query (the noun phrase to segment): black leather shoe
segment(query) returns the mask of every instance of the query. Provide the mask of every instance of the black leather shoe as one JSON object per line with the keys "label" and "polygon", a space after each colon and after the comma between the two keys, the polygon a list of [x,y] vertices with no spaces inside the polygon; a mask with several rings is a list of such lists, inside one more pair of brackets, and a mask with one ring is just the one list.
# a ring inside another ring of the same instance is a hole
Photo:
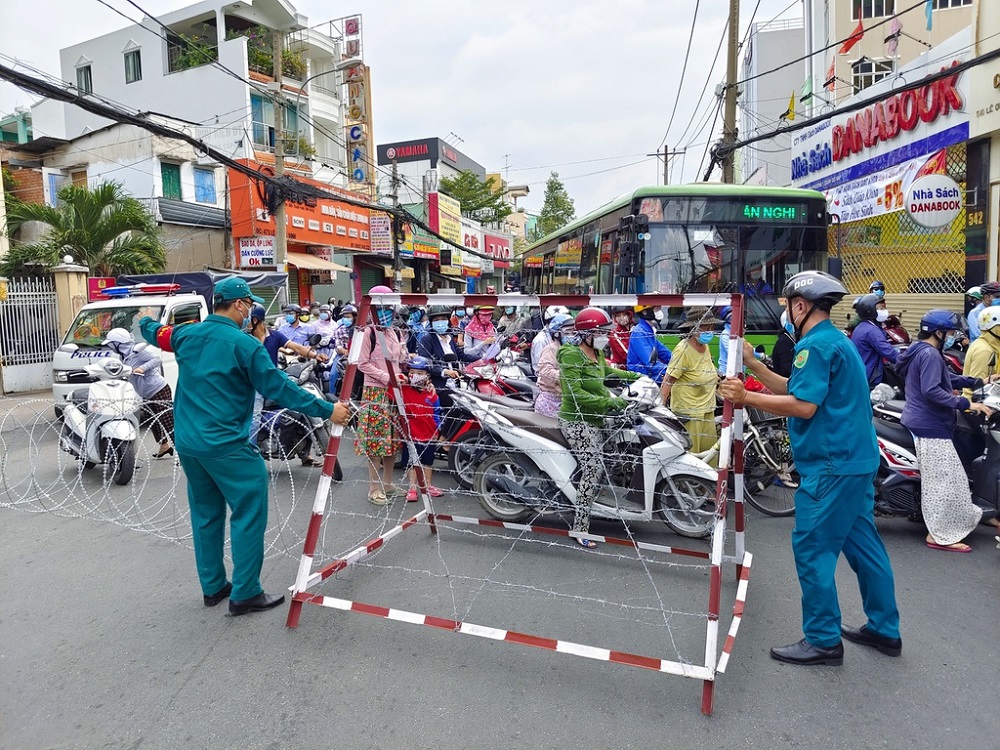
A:
{"label": "black leather shoe", "polygon": [[232,589],[232,584],[227,582],[225,586],[213,595],[203,597],[205,606],[208,607],[212,607],[217,605],[230,596]]}
{"label": "black leather shoe", "polygon": [[875,648],[879,652],[892,657],[900,657],[902,645],[901,638],[888,638],[869,631],[866,624],[858,629],[842,626],[841,630],[843,637],[854,643]]}
{"label": "black leather shoe", "polygon": [[285,599],[284,595],[270,595],[262,593],[250,599],[244,600],[230,600],[229,605],[229,614],[233,616],[243,615],[248,613],[264,611],[275,607],[283,603]]}
{"label": "black leather shoe", "polygon": [[805,638],[796,643],[787,646],[771,648],[770,653],[771,657],[782,662],[799,665],[821,665],[838,666],[842,665],[844,652],[842,642],[831,648],[820,648],[809,643]]}

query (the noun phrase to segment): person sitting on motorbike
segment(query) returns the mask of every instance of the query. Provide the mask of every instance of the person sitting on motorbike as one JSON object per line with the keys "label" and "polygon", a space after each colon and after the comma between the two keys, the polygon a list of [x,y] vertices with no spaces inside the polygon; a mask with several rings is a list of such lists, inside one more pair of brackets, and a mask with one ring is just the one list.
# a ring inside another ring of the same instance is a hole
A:
{"label": "person sitting on motorbike", "polygon": [[993,411],[981,403],[971,403],[966,397],[953,395],[958,387],[981,388],[983,379],[950,375],[942,353],[956,341],[964,327],[963,317],[949,310],[934,309],[921,318],[918,340],[899,356],[897,369],[905,379],[906,400],[900,421],[915,437],[916,452],[921,469],[921,501],[923,517],[928,530],[926,545],[933,549],[968,552],[972,549],[961,541],[979,524],[983,510],[972,502],[967,473],[953,443],[957,419],[955,412],[970,410],[989,416]]}
{"label": "person sitting on motorbike", "polygon": [[[963,375],[967,377],[978,378],[984,381],[988,381],[994,376],[1000,373],[1000,318],[1000,307],[992,307],[981,310],[978,322],[981,334],[971,345],[966,353],[964,362]],[[970,388],[962,393],[971,400],[972,392]]]}
{"label": "person sitting on motorbike", "polygon": [[886,285],[881,280],[875,280],[870,285],[868,293],[876,296],[881,299],[885,299],[886,289]]}
{"label": "person sitting on motorbike", "polygon": [[715,336],[712,328],[722,321],[713,316],[710,307],[693,307],[688,310],[687,319],[679,328],[688,329],[687,337],[679,342],[667,367],[661,388],[661,396],[673,412],[686,419],[685,426],[692,443],[691,451],[697,453],[709,450],[717,440],[714,415],[716,386],[718,379],[717,369],[708,346]]}
{"label": "person sitting on motorbike", "polygon": [[172,392],[169,384],[162,375],[160,358],[151,347],[145,346],[137,348],[133,337],[129,331],[123,328],[113,328],[101,343],[116,352],[124,364],[132,369],[129,380],[139,397],[143,399],[142,409],[143,415],[150,423],[154,437],[159,444],[159,452],[153,455],[153,459],[160,459],[173,454],[173,427]]}
{"label": "person sitting on motorbike", "polygon": [[633,324],[633,311],[631,306],[621,306],[612,308],[611,315],[616,324],[610,333],[609,353],[608,360],[612,365],[621,369],[627,369],[627,362],[630,337]]}
{"label": "person sitting on motorbike", "polygon": [[653,322],[657,324],[664,318],[660,306],[637,305],[633,308],[639,319],[631,332],[627,360],[628,370],[652,378],[657,384],[662,384],[671,356],[669,349],[656,338],[656,329]]}
{"label": "person sitting on motorbike", "polygon": [[981,335],[978,320],[979,315],[983,309],[996,305],[1000,305],[1000,283],[996,282],[988,282],[979,286],[980,302],[969,313],[967,317],[968,325],[968,339],[973,342]]}
{"label": "person sitting on motorbike", "polygon": [[550,341],[543,349],[538,361],[536,370],[538,389],[534,402],[534,411],[549,417],[558,418],[562,397],[560,373],[557,357],[558,350],[562,344],[563,329],[574,321],[571,315],[557,315],[550,320],[547,328]]}
{"label": "person sitting on motorbike", "polygon": [[465,335],[464,346],[466,353],[474,356],[478,359],[496,342],[498,335],[497,330],[493,322],[494,307],[486,305],[475,306],[473,318],[465,328],[464,335]]}
{"label": "person sitting on motorbike", "polygon": [[[591,307],[580,312],[573,322],[577,344],[560,346],[557,354],[562,388],[562,398],[559,415],[560,428],[570,445],[579,467],[574,519],[572,531],[584,533],[589,532],[591,508],[597,495],[604,472],[603,451],[604,441],[602,434],[606,415],[624,411],[628,402],[624,399],[612,395],[605,384],[606,378],[616,378],[629,382],[641,377],[635,373],[610,367],[606,363],[603,352],[608,344],[612,323],[610,316],[602,309]],[[583,548],[592,549],[598,545],[593,541],[578,537],[577,541]]]}
{"label": "person sitting on motorbike", "polygon": [[313,331],[313,326],[308,322],[312,319],[309,310],[290,303],[283,308],[285,325],[281,326],[281,330],[289,341],[302,345],[306,345]]}
{"label": "person sitting on motorbike", "polygon": [[319,305],[317,319],[313,326],[313,332],[319,334],[324,337],[332,337],[338,323],[332,319],[332,310],[331,306],[327,304]]}
{"label": "person sitting on motorbike", "polygon": [[882,325],[888,318],[888,312],[883,299],[873,293],[862,296],[855,306],[860,322],[854,329],[851,339],[858,351],[865,366],[869,389],[873,388],[882,382],[884,373],[884,360],[897,363],[898,351],[891,345]]}
{"label": "person sitting on motorbike", "polygon": [[569,309],[562,305],[553,305],[545,308],[541,315],[543,323],[537,330],[525,328],[521,332],[530,347],[530,361],[533,371],[543,350],[551,340],[548,334],[548,324],[556,315],[570,315]]}
{"label": "person sitting on motorbike", "polygon": [[501,336],[509,336],[515,333],[521,324],[521,319],[517,312],[516,306],[512,305],[506,305],[503,309],[502,314],[496,325],[497,329]]}
{"label": "person sitting on motorbike", "polygon": [[[432,497],[441,497],[444,491],[432,485],[432,470],[436,447],[435,443],[442,419],[442,410],[437,393],[430,377],[431,361],[419,355],[409,359],[408,365],[407,382],[401,386],[401,390],[406,417],[406,425],[417,454],[417,459],[423,467],[427,492]],[[418,494],[417,471],[415,465],[409,468],[410,485],[405,498],[406,502],[416,502]]]}
{"label": "person sitting on motorbike", "polygon": [[339,322],[334,330],[333,338],[336,351],[338,356],[345,356],[349,353],[349,349],[353,333],[357,315],[357,310],[355,306],[351,304],[342,306]]}

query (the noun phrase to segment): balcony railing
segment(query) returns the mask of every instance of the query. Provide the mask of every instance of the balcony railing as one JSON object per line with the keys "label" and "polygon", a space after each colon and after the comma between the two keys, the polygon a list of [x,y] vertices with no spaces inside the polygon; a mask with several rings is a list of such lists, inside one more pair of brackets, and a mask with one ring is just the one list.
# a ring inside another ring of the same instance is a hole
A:
{"label": "balcony railing", "polygon": [[[286,131],[283,144],[285,156],[313,159],[316,155],[316,149],[309,140],[306,132],[301,131],[297,133]],[[252,123],[251,136],[255,149],[268,151],[273,153],[275,147],[276,135],[274,125],[256,121]]]}

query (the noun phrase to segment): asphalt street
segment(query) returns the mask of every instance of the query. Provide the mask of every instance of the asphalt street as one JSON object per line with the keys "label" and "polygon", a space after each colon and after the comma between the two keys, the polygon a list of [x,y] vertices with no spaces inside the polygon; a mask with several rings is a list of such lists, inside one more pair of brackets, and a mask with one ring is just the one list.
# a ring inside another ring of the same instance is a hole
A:
{"label": "asphalt street", "polygon": [[[715,716],[700,714],[701,682],[308,605],[297,630],[285,628],[286,608],[238,618],[202,605],[188,534],[183,473],[172,461],[149,461],[150,437],[133,486],[104,488],[99,467],[83,473],[59,448],[45,402],[0,398],[0,748],[500,748],[979,748],[996,747],[1000,726],[996,706],[1000,553],[987,526],[975,530],[968,555],[927,550],[922,527],[899,519],[877,521],[892,557],[903,624],[904,654],[895,660],[847,642],[844,667],[800,668],[772,661],[767,648],[801,638],[798,588],[788,538],[794,521],[748,513],[747,545],[755,555],[746,611],[728,670],[718,678]],[[683,559],[652,556],[645,562],[605,546],[597,554],[494,530],[442,526],[436,536],[419,524],[394,539],[368,561],[322,584],[319,593],[669,659],[703,662],[707,572]],[[270,593],[285,590],[294,579],[319,472],[293,464],[273,465],[272,501],[264,584]],[[381,511],[366,503],[365,468],[347,443],[339,451],[347,476],[332,492],[319,555],[326,560],[386,531],[415,510],[399,498]],[[837,574],[845,623],[864,622],[854,575],[843,560]],[[629,529],[640,539],[701,549],[708,544],[683,540],[656,522]],[[451,493],[436,501],[437,512],[484,516],[472,495]],[[623,535],[620,523],[594,522],[594,532]],[[735,581],[728,565],[723,600],[731,610]],[[443,474],[435,484],[454,486]]]}

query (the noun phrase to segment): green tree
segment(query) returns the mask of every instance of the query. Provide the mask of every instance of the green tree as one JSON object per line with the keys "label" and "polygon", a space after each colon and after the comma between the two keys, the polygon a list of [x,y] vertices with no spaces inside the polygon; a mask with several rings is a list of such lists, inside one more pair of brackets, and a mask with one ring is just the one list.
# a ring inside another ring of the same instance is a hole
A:
{"label": "green tree", "polygon": [[69,186],[59,190],[59,207],[17,201],[9,210],[7,232],[12,237],[21,228],[30,223],[44,224],[48,229],[38,241],[27,243],[13,242],[9,253],[0,264],[0,275],[12,275],[30,265],[58,265],[65,254],[71,255],[77,263],[87,266],[92,274],[110,276],[122,273],[155,273],[163,270],[166,264],[165,250],[159,238],[159,231],[154,218],[138,200],[126,194],[118,183],[104,183],[91,190],[85,187]]}
{"label": "green tree", "polygon": [[547,181],[542,208],[535,229],[534,239],[539,239],[561,228],[575,219],[575,211],[573,199],[569,196],[563,183],[559,180],[557,172],[553,171]]}
{"label": "green tree", "polygon": [[463,215],[486,224],[500,224],[513,210],[503,199],[504,192],[494,189],[492,182],[488,183],[481,181],[475,173],[466,169],[454,178],[442,178],[439,182],[440,191],[459,201],[461,205]]}

